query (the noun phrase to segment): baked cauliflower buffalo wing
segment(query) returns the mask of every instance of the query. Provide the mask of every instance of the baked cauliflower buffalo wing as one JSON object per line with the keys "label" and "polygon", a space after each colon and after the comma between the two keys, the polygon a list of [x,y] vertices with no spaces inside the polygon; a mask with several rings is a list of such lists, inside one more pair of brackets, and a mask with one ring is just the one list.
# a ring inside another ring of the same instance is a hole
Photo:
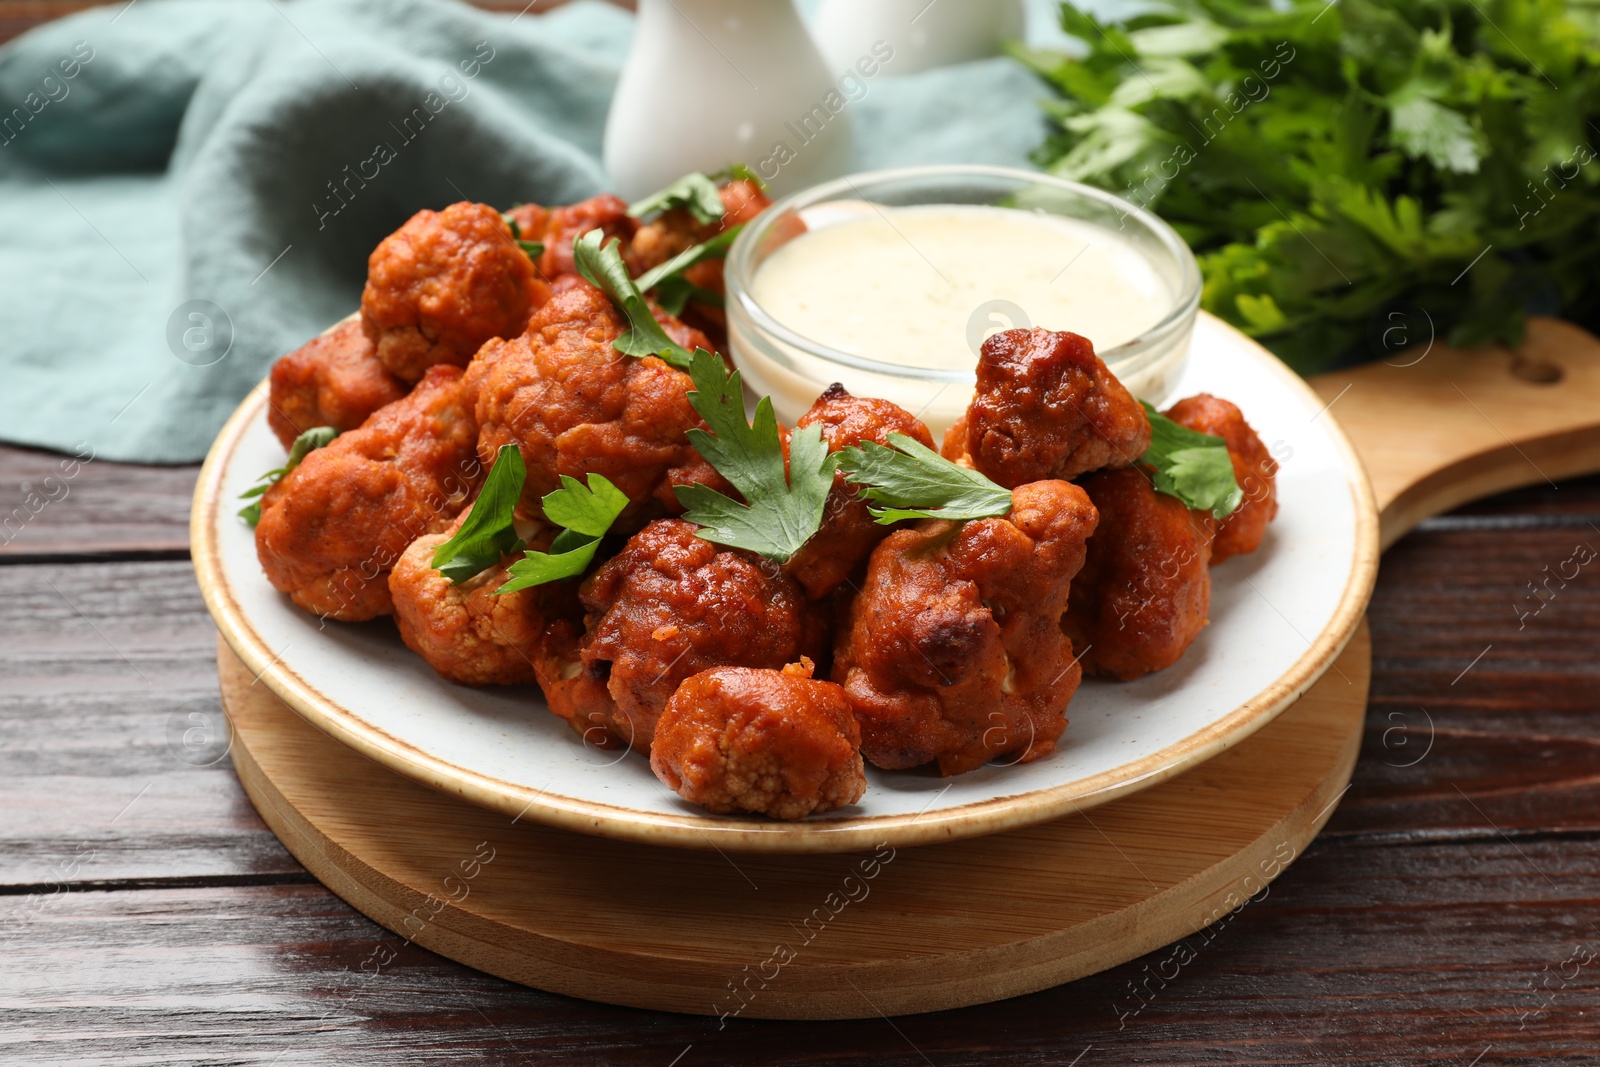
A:
{"label": "baked cauliflower buffalo wing", "polygon": [[967,462],[994,481],[1009,488],[1044,479],[1069,479],[1100,468],[1129,466],[1150,446],[1150,427],[1142,407],[1096,355],[1091,342],[1077,334],[1037,329],[1002,331],[988,338],[981,347],[975,394],[964,419],[957,422],[947,435],[942,450],[948,459]]}
{"label": "baked cauliflower buffalo wing", "polygon": [[[846,482],[843,472],[836,474],[820,528],[785,567],[813,599],[826,596],[854,573],[891,529],[874,521],[866,502],[858,498],[857,489]],[[904,434],[932,449],[934,443],[926,426],[902,407],[886,400],[851,396],[840,383],[834,383],[821,395],[811,409],[797,421],[796,430],[819,424],[830,452],[870,441],[887,446],[890,433]]]}
{"label": "baked cauliflower buffalo wing", "polygon": [[376,350],[359,321],[352,318],[276,361],[271,369],[268,426],[287,450],[299,434],[316,427],[330,426],[342,432],[359,427],[373,412],[405,396],[410,387],[389,373],[377,357]]}
{"label": "baked cauliflower buffalo wing", "polygon": [[1277,463],[1234,403],[1206,394],[1200,394],[1180,401],[1166,411],[1167,417],[1191,430],[1220,437],[1225,440],[1242,497],[1240,505],[1220,523],[1212,548],[1211,563],[1217,563],[1236,555],[1255,552],[1278,509],[1275,482]]}
{"label": "baked cauliflower buffalo wing", "polygon": [[942,774],[963,773],[1006,754],[1023,763],[1049,754],[1067,724],[1063,713],[1082,674],[1059,620],[1067,605],[1069,586],[1085,560],[1085,543],[1096,528],[1096,510],[1083,490],[1065,481],[1048,480],[1017,487],[1009,516],[954,523],[929,519],[890,535],[872,553],[863,589],[851,604],[836,640],[832,677],[845,686],[861,728],[863,755],[880,768],[910,768],[936,760]]}
{"label": "baked cauliflower buffalo wing", "polygon": [[705,482],[721,485],[687,439],[685,430],[703,424],[686,397],[694,386],[689,376],[656,358],[632,358],[611,347],[628,324],[603,293],[582,281],[553,298],[535,314],[524,335],[486,344],[467,372],[480,426],[479,452],[487,468],[502,445],[517,444],[527,469],[523,501],[530,513],[537,513],[540,498],[559,487],[561,474],[583,479],[590,472],[606,476],[634,502],[619,521],[619,529],[637,528],[650,517],[681,511],[671,485]]}
{"label": "baked cauliflower buffalo wing", "polygon": [[[459,584],[454,584],[431,565],[435,550],[452,537],[470,512],[468,508],[445,531],[421,536],[405,550],[388,578],[395,620],[403,641],[445,679],[465,685],[532,684],[538,680],[536,661],[543,654],[545,631],[557,619],[581,616],[575,581],[552,583],[496,596],[493,592],[510,579],[508,569],[521,555],[513,556]],[[529,539],[529,547],[547,551],[552,537],[547,528]]]}
{"label": "baked cauliflower buffalo wing", "polygon": [[587,231],[598,228],[605,233],[604,244],[614,237],[619,239],[624,249],[628,247],[638,226],[637,221],[628,215],[626,202],[611,194],[602,194],[577,203],[553,208],[548,211],[543,231],[535,234],[524,226],[524,239],[541,241],[545,247],[538,264],[541,275],[554,282],[565,276],[577,274],[573,252],[573,242]]}
{"label": "baked cauliflower buffalo wing", "polygon": [[1191,510],[1173,496],[1157,492],[1145,471],[1135,467],[1095,473],[1081,483],[1100,515],[1099,527],[1089,541],[1086,563],[1072,585],[1069,609],[1064,624],[1088,674],[1130,680],[1174,664],[1207,624],[1211,588],[1209,571],[1215,522],[1208,513]]}
{"label": "baked cauliflower buffalo wing", "polygon": [[384,367],[403,381],[416,382],[431,365],[465,366],[486,340],[520,334],[533,310],[549,297],[549,289],[497,210],[482,204],[459,202],[440,211],[422,210],[378,245],[369,258],[367,283],[362,296],[362,325]]}
{"label": "baked cauliflower buffalo wing", "polygon": [[711,669],[691,676],[678,686],[657,724],[649,761],[658,778],[682,797],[716,814],[755,813],[781,819],[796,819],[856,803],[865,792],[866,783],[860,750],[860,733],[844,690],[834,683],[812,679],[813,664],[806,659],[779,670],[729,667]]}
{"label": "baked cauliflower buffalo wing", "polygon": [[583,731],[595,722],[589,713],[599,710],[613,736],[640,751],[650,748],[660,715],[682,680],[710,668],[729,666],[779,668],[806,655],[817,657],[826,647],[826,623],[795,582],[755,555],[719,546],[696,536],[697,526],[667,518],[650,523],[584,583],[580,596],[587,611],[586,632],[580,655],[583,673],[605,685],[612,707],[594,708],[594,689],[573,685],[567,692],[547,693],[552,710]]}
{"label": "baked cauliflower buffalo wing", "polygon": [[[724,231],[752,219],[771,204],[771,200],[755,181],[736,179],[721,186],[719,192],[725,212],[719,220],[701,224],[686,208],[676,207],[639,226],[629,243],[628,260],[633,274],[639,275],[697,244],[704,243]],[[721,262],[707,261],[691,269],[689,281],[722,292]],[[701,267],[709,269],[695,273]]]}
{"label": "baked cauliflower buffalo wing", "polygon": [[313,452],[262,497],[256,536],[257,555],[270,582],[305,610],[344,621],[361,621],[391,612],[388,572],[417,537],[445,529],[475,493],[482,471],[476,457],[476,423],[464,393],[462,371],[442,365],[431,370],[408,396],[379,410],[361,426]]}

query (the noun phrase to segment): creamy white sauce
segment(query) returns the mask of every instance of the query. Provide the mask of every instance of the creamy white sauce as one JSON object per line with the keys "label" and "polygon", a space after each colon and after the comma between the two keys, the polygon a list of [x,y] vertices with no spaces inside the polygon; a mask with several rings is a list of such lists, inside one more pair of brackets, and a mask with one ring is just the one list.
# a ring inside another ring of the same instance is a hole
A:
{"label": "creamy white sauce", "polygon": [[905,366],[969,369],[975,365],[980,341],[995,331],[1028,325],[1075,332],[1089,338],[1100,353],[1140,336],[1170,311],[1174,296],[1145,253],[1113,229],[1045,213],[978,205],[936,205],[879,209],[867,204],[833,204],[807,215],[811,229],[775,251],[756,271],[751,295],[777,321],[804,337],[852,355]]}

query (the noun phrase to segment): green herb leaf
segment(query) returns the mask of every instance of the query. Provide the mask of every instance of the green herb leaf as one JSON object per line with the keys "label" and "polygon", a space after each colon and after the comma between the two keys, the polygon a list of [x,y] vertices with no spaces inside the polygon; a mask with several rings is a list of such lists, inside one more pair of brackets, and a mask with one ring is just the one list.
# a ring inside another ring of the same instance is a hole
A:
{"label": "green herb leaf", "polygon": [[511,231],[513,238],[520,240],[522,233],[520,225],[514,217],[507,213],[502,213],[501,216]]}
{"label": "green herb leaf", "polygon": [[765,192],[769,186],[751,167],[743,163],[734,163],[723,169],[710,175],[714,182],[721,183],[726,181],[739,180],[749,181]]}
{"label": "green herb leaf", "polygon": [[517,241],[518,245],[530,259],[536,262],[545,250],[545,246],[542,242],[522,240]]}
{"label": "green herb leaf", "polygon": [[700,172],[693,172],[628,207],[628,215],[638,218],[677,207],[685,207],[698,222],[709,225],[720,220],[725,211],[716,180],[711,176]]}
{"label": "green herb leaf", "polygon": [[540,502],[547,518],[566,528],[553,540],[549,553],[531,550],[508,568],[510,579],[493,592],[500,595],[556,581],[581,576],[592,562],[601,539],[629,503],[629,498],[603,475],[589,473],[586,486],[570,476],[561,476],[562,487],[544,496]]}
{"label": "green herb leaf", "polygon": [[656,288],[654,298],[659,306],[669,314],[676,316],[681,314],[685,306],[692,300],[699,303],[715,307],[723,307],[725,303],[723,294],[692,284],[680,276],[667,279]]}
{"label": "green herb leaf", "polygon": [[637,279],[636,284],[641,291],[649,291],[668,279],[681,275],[684,270],[707,259],[724,258],[729,248],[744,226],[740,223],[705,242],[695,245],[651,269]]}
{"label": "green herb leaf", "polygon": [[1044,107],[1055,128],[1034,159],[1054,173],[1104,188],[1158,213],[1189,242],[1202,268],[1202,307],[1259,339],[1298,370],[1313,371],[1339,360],[1394,358],[1407,343],[1421,351],[1430,341],[1518,343],[1529,308],[1551,310],[1592,329],[1600,329],[1600,18],[1593,0],[1175,0],[1160,4],[1123,5],[1124,14],[1105,18],[1062,4],[1062,27],[1078,40],[1074,53],[1013,51],[1059,94]]}
{"label": "green herb leaf", "polygon": [[257,479],[257,484],[240,494],[240,499],[256,501],[239,510],[237,514],[253,528],[259,522],[261,510],[258,498],[263,495],[286,475],[297,467],[309,452],[325,446],[340,434],[334,427],[322,426],[303,431],[293,442],[284,466],[266,472]]}
{"label": "green herb leaf", "polygon": [[838,456],[829,452],[817,425],[790,434],[788,474],[770,396],[758,402],[753,422],[746,420],[742,384],[738,371],[725,373],[721,359],[702,350],[696,353],[690,372],[697,389],[688,398],[712,432],[691,428],[687,433],[697,450],[749,503],[741,503],[705,485],[675,485],[674,492],[686,510],[683,519],[701,526],[698,537],[753,552],[785,564],[820,527]]}
{"label": "green herb leaf", "polygon": [[869,509],[879,523],[887,524],[911,517],[962,520],[1008,515],[1012,505],[1012,493],[977,471],[952,462],[905,434],[889,434],[890,447],[868,441],[842,451],[840,465],[850,483],[862,487],[862,497],[888,506]]}
{"label": "green herb leaf", "polygon": [[524,487],[526,469],[518,447],[512,443],[500,448],[482,488],[467,517],[454,535],[435,550],[430,564],[454,584],[460,584],[498,563],[503,556],[516,551],[521,545],[514,526],[514,510]]}
{"label": "green herb leaf", "polygon": [[613,342],[613,347],[624,354],[636,357],[656,356],[674,367],[688,371],[694,359],[694,355],[671,340],[653,314],[640,289],[629,275],[620,253],[619,240],[614,238],[603,246],[604,232],[597,228],[582,234],[573,244],[575,265],[582,276],[605,293],[629,321],[630,328]]}
{"label": "green herb leaf", "polygon": [[1215,519],[1224,519],[1240,505],[1243,495],[1235,476],[1232,461],[1223,438],[1193,431],[1164,416],[1150,405],[1141,400],[1151,425],[1151,444],[1139,461],[1154,468],[1153,484],[1156,490],[1176,498],[1192,509],[1210,511]]}
{"label": "green herb leaf", "polygon": [[561,476],[562,487],[544,496],[541,502],[545,515],[551,522],[577,534],[597,538],[607,533],[612,523],[630,503],[629,498],[609,480],[603,476],[592,473],[587,476],[588,487],[569,476]]}

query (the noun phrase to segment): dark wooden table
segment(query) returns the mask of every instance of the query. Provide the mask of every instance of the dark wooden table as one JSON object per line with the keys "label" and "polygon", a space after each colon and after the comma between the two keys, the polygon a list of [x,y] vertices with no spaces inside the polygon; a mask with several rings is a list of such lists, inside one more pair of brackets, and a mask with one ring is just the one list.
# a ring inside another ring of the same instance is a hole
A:
{"label": "dark wooden table", "polygon": [[226,759],[204,765],[182,733],[218,710],[213,631],[187,560],[186,514],[195,471],[89,463],[25,523],[28,486],[43,491],[58,456],[0,448],[0,580],[0,1062],[202,1064],[680,1064],[1174,1064],[1600,1064],[1600,565],[1541,586],[1581,544],[1600,550],[1600,478],[1512,493],[1427,523],[1386,555],[1371,612],[1376,667],[1365,743],[1353,786],[1318,842],[1141,1008],[1131,989],[1169,957],[1166,950],[1081,982],[999,1004],[924,1016],[831,1023],[729,1022],[592,1005],[515,986],[410,947],[375,979],[358,968],[375,944],[401,943],[321,887],[282,848],[249,806]]}

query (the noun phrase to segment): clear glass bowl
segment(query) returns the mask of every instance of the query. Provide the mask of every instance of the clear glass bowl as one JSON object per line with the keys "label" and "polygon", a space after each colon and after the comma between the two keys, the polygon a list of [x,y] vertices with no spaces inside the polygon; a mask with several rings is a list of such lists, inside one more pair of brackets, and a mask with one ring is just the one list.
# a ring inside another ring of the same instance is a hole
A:
{"label": "clear glass bowl", "polygon": [[[888,208],[945,204],[1000,206],[1072,218],[1113,231],[1146,258],[1170,298],[1165,307],[1153,309],[1154,324],[1130,340],[1097,352],[1133,393],[1157,405],[1166,399],[1185,365],[1201,289],[1201,276],[1192,253],[1173,229],[1151,213],[1104,191],[1036,172],[980,165],[939,165],[861,173],[825,183],[780,200],[745,228],[729,251],[725,272],[729,337],[734,359],[757,395],[772,395],[779,419],[792,424],[830,383],[840,381],[856,395],[890,398],[920,415],[938,436],[963,413],[971,397],[974,369],[907,366],[837,349],[804,336],[775,319],[753,296],[755,276],[767,258],[800,234],[863,215],[863,207]],[[1002,301],[995,301],[995,328],[1024,323],[1007,323]]]}

